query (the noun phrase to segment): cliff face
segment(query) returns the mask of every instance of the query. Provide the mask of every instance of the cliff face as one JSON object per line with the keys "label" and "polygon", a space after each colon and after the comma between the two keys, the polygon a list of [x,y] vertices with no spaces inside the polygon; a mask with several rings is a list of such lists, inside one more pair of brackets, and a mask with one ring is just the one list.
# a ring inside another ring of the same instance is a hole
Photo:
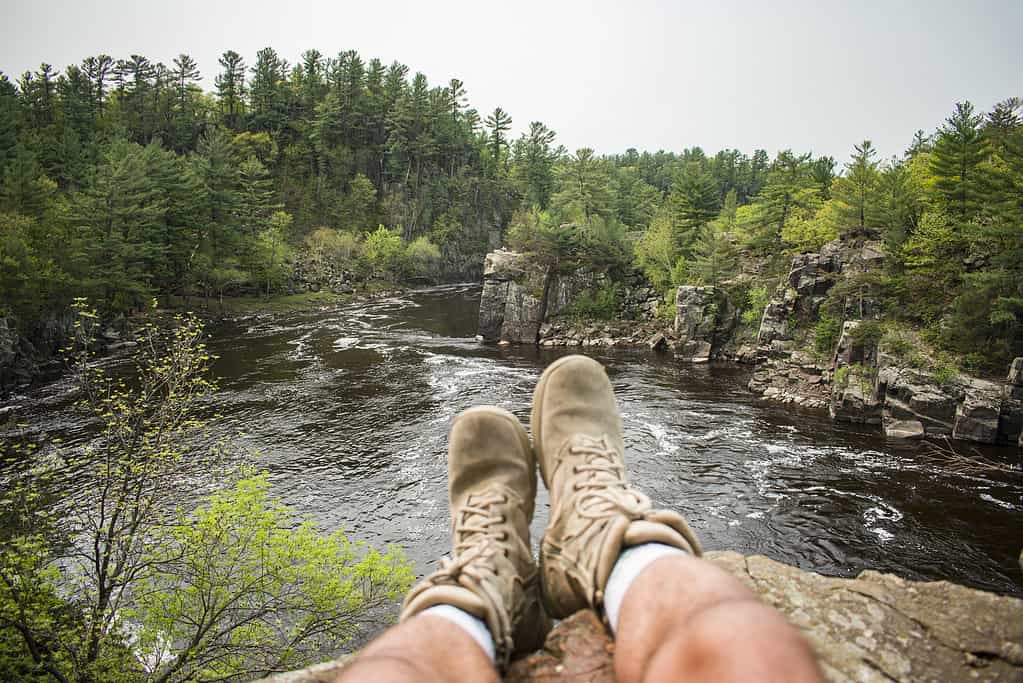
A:
{"label": "cliff face", "polygon": [[[539,267],[524,255],[501,249],[488,254],[485,261],[479,320],[479,334],[485,341],[518,344],[536,344],[545,339],[554,340],[557,333],[552,322],[569,310],[582,294],[597,291],[608,281],[606,275],[583,270],[567,274],[553,274]],[[616,318],[635,323],[654,320],[658,295],[648,284],[637,278],[619,291]],[[560,344],[546,345],[570,345],[563,333]],[[574,335],[579,345],[583,345],[584,336]],[[568,332],[563,325],[558,330]]]}
{"label": "cliff face", "polygon": [[[758,556],[747,557],[731,552],[709,552],[705,557],[746,583],[764,602],[780,610],[810,641],[826,679],[835,683],[909,681],[1018,681],[1023,679],[1023,600],[983,592],[944,582],[915,582],[867,570],[854,579],[825,577]],[[505,680],[523,683],[530,681],[613,682],[614,643],[596,614],[585,610],[561,622],[548,637],[544,649],[513,663]],[[269,679],[263,683],[326,683],[333,680],[344,665],[344,659]]]}
{"label": "cliff face", "polygon": [[860,340],[857,329],[880,312],[880,303],[862,295],[846,294],[840,301],[845,321],[836,350],[826,356],[811,350],[813,328],[833,287],[844,279],[864,277],[884,265],[884,248],[878,241],[833,241],[817,252],[793,256],[789,272],[767,302],[755,333],[740,324],[739,305],[721,287],[678,286],[675,296],[676,315],[672,326],[657,318],[658,295],[638,276],[620,290],[614,322],[580,321],[564,316],[584,293],[592,293],[608,283],[604,275],[583,270],[554,276],[532,264],[527,256],[503,250],[492,252],[486,258],[478,331],[485,341],[561,347],[640,347],[669,350],[679,358],[693,363],[726,358],[754,365],[748,389],[766,399],[817,410],[827,410],[835,420],[875,425],[892,439],[937,436],[982,443],[1023,446],[1023,358],[1014,363],[1005,382],[994,382],[957,374],[938,373],[921,363],[911,364],[875,337]]}

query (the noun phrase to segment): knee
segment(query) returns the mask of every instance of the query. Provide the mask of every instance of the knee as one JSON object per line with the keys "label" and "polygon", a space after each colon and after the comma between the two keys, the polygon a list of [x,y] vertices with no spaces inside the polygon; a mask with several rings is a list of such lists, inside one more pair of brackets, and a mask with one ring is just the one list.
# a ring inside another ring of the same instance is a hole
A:
{"label": "knee", "polygon": [[671,610],[677,623],[688,621],[694,615],[719,603],[741,601],[756,601],[755,595],[746,585],[732,575],[708,561],[687,555],[662,558],[636,581],[642,587],[635,592],[647,605],[661,604]]}
{"label": "knee", "polygon": [[672,634],[673,646],[662,650],[651,662],[650,670],[671,671],[660,666],[666,664],[685,672],[694,680],[722,681],[739,680],[816,682],[820,679],[813,652],[800,633],[775,610],[753,599],[724,600],[692,616],[686,627]]}
{"label": "knee", "polygon": [[345,683],[372,680],[378,683],[387,683],[414,680],[430,680],[436,678],[436,674],[422,663],[406,657],[401,653],[385,650],[373,652],[365,652],[355,657],[353,661],[342,669],[334,683]]}

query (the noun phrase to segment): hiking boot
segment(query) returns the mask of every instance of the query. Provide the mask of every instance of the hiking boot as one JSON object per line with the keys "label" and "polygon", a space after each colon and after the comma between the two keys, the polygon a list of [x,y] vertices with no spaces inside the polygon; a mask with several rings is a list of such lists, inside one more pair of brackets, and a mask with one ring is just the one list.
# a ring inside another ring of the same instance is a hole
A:
{"label": "hiking boot", "polygon": [[402,621],[429,607],[440,604],[452,605],[485,621],[494,640],[498,666],[506,666],[512,654],[529,652],[542,646],[551,624],[540,605],[538,572],[532,557],[529,535],[536,491],[535,459],[525,429],[512,414],[500,408],[485,406],[467,409],[455,419],[450,435],[448,457],[449,499],[453,531],[451,558],[442,558],[440,568],[413,588],[405,599],[401,615]]}
{"label": "hiking boot", "polygon": [[652,541],[676,547],[697,556],[701,554],[699,541],[682,517],[673,511],[651,509],[649,498],[627,484],[625,469],[621,420],[610,381],[601,365],[588,357],[575,355],[559,359],[546,369],[535,388],[531,418],[533,441],[542,476],[550,494],[551,514],[540,549],[541,592],[549,615],[562,619],[583,608],[602,608],[604,589],[613,566],[624,548]]}

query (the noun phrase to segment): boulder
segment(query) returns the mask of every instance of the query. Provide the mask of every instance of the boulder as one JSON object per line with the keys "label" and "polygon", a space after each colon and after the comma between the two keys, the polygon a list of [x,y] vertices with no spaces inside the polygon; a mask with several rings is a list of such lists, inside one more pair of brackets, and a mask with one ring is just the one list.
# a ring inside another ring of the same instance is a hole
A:
{"label": "boulder", "polygon": [[819,252],[798,254],[793,257],[787,280],[790,288],[795,291],[797,300],[797,310],[806,319],[811,319],[817,316],[821,304],[842,268],[841,249],[837,241],[824,245]]}
{"label": "boulder", "polygon": [[905,420],[883,419],[883,429],[886,436],[892,438],[906,439],[921,438],[925,435],[924,425],[918,420]]}
{"label": "boulder", "polygon": [[858,366],[849,366],[841,383],[836,382],[833,386],[829,410],[832,419],[846,422],[868,424],[880,424],[882,420],[882,411],[869,370]]}
{"label": "boulder", "polygon": [[667,339],[663,333],[659,332],[646,341],[648,347],[652,350],[664,350],[667,346]]}
{"label": "boulder", "polygon": [[863,343],[855,338],[854,332],[863,322],[858,320],[847,320],[843,324],[835,355],[835,363],[841,365],[851,365],[855,364],[872,365],[876,362],[877,354],[876,345]]}
{"label": "boulder", "polygon": [[1007,384],[1016,387],[1023,387],[1023,357],[1017,357],[1012,362],[1009,369],[1006,381]]}
{"label": "boulder", "polygon": [[957,398],[951,389],[941,386],[930,373],[915,369],[883,364],[878,371],[877,391],[883,405],[882,424],[887,425],[894,422],[917,421],[923,425],[926,435],[952,435],[956,412]]}
{"label": "boulder", "polygon": [[965,397],[956,409],[952,438],[987,444],[997,443],[1002,396],[1001,388],[997,383],[978,379],[970,379],[966,385]]}

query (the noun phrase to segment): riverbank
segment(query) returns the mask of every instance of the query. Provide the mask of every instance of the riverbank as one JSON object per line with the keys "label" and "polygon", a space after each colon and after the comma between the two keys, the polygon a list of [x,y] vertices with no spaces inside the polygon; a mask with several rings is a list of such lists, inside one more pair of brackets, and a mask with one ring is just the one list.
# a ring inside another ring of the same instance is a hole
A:
{"label": "riverbank", "polygon": [[[761,600],[782,612],[809,639],[826,680],[834,683],[908,681],[971,681],[1010,682],[1023,678],[1023,600],[972,589],[944,581],[924,582],[908,581],[890,574],[867,571],[852,579],[828,577],[758,556],[746,556],[730,551],[709,552],[705,557],[749,586]],[[518,683],[563,681],[613,683],[613,641],[593,612],[583,611],[561,622],[548,636],[544,649],[514,662],[504,680]],[[262,683],[329,683],[349,660],[343,658],[314,667],[265,679]]]}
{"label": "riverbank", "polygon": [[375,281],[367,284],[365,288],[349,293],[337,293],[325,290],[275,295],[268,298],[260,296],[234,296],[205,300],[194,297],[166,296],[160,298],[159,302],[163,308],[179,311],[192,311],[205,318],[213,320],[224,319],[235,319],[246,316],[279,314],[326,310],[360,301],[402,292],[406,289],[391,282]]}
{"label": "riverbank", "polygon": [[[754,366],[747,388],[762,399],[808,410],[827,412],[834,421],[875,426],[885,437],[896,439],[937,438],[993,446],[1023,447],[1023,358],[1017,358],[1001,378],[972,376],[924,340],[918,330],[881,318],[882,303],[853,285],[878,276],[886,257],[882,243],[863,237],[826,243],[819,252],[793,255],[788,271],[769,292],[760,264],[751,261],[735,280],[716,286],[677,286],[670,307],[636,274],[621,287],[609,283],[607,276],[587,270],[551,273],[536,265],[528,255],[498,249],[486,257],[478,330],[484,341],[545,347],[612,348],[645,347],[671,352],[678,360],[699,363],[722,359]],[[618,296],[604,311],[611,320],[587,319],[578,306],[613,286]],[[826,311],[842,311],[834,318]]]}

